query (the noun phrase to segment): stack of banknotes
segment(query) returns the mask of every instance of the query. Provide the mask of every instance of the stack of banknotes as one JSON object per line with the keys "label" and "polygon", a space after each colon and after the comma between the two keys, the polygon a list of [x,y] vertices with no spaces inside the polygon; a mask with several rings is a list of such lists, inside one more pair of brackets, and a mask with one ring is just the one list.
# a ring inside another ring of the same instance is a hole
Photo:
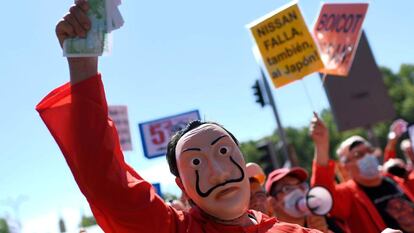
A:
{"label": "stack of banknotes", "polygon": [[118,8],[121,3],[121,0],[88,0],[89,6],[88,16],[91,21],[91,28],[85,38],[74,38],[66,39],[63,44],[63,52],[65,57],[96,57],[110,52],[111,48],[110,32],[119,28],[125,23]]}

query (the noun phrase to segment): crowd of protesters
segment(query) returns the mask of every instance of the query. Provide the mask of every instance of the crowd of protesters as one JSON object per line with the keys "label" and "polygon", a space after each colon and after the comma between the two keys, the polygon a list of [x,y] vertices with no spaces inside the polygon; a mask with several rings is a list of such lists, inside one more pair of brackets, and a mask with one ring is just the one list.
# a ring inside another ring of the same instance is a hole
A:
{"label": "crowd of protesters", "polygon": [[[396,158],[395,153],[403,122],[394,123],[383,155],[364,138],[356,135],[344,140],[337,148],[338,163],[330,159],[329,136],[328,130],[315,113],[310,125],[310,138],[314,143],[315,151],[311,176],[301,167],[276,169],[266,176],[257,164],[245,162],[236,137],[222,126],[216,123],[195,121],[190,123],[172,137],[168,145],[167,159],[171,172],[176,178],[176,182],[183,193],[182,198],[167,203],[157,196],[152,186],[124,161],[116,130],[108,115],[108,109],[101,77],[98,71],[98,58],[94,57],[69,58],[70,82],[54,90],[37,105],[37,110],[58,144],[80,189],[85,196],[100,227],[106,232],[175,232],[179,233],[190,232],[358,232],[414,232],[414,176],[413,167],[414,153],[410,141],[402,141],[401,148],[405,155],[405,161]],[[69,13],[56,25],[56,33],[61,46],[65,39],[77,36],[84,36],[91,26],[87,16],[88,4],[86,0],[79,0],[71,7]],[[325,199],[320,199],[316,207],[310,207],[310,189],[317,186],[327,189],[333,204],[326,214],[316,214],[318,208],[324,204]],[[346,173],[347,179],[339,183],[335,179],[335,166]],[[384,162],[383,167],[379,163],[382,155]]]}
{"label": "crowd of protesters", "polygon": [[[265,181],[265,174],[258,164],[248,163],[246,167],[251,186],[250,208],[254,209],[275,217],[281,221],[293,223],[325,232],[381,232],[386,228],[398,229],[404,232],[414,232],[414,173],[412,167],[414,155],[410,139],[401,140],[400,147],[405,159],[396,158],[396,146],[404,130],[399,129],[397,125],[406,127],[407,123],[399,119],[391,125],[388,142],[383,155],[380,148],[373,147],[367,140],[360,136],[354,135],[345,140],[338,146],[337,153],[338,161],[329,160],[329,137],[328,130],[316,114],[310,125],[310,136],[315,144],[315,153],[310,187],[307,182],[308,174],[305,169],[298,167],[277,169],[271,172]],[[300,212],[294,202],[299,195],[305,197],[311,186],[322,186],[328,189],[333,199],[333,208],[323,217],[306,211]],[[346,177],[342,182],[338,182],[337,176]],[[347,174],[336,174],[340,171]],[[338,165],[342,169],[335,169]],[[391,229],[385,230],[393,233]],[[267,196],[267,200],[262,197]],[[382,160],[383,164],[378,163]]]}

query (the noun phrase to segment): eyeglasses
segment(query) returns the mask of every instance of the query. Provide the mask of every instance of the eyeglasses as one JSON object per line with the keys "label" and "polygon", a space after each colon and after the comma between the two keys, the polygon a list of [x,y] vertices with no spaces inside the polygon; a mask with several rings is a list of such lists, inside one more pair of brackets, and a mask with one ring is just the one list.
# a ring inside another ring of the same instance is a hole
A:
{"label": "eyeglasses", "polygon": [[297,184],[287,184],[282,187],[278,189],[273,189],[270,195],[274,197],[281,193],[287,194],[298,188],[299,188],[303,190],[307,190],[309,187],[307,183],[305,182],[301,182]]}
{"label": "eyeglasses", "polygon": [[352,153],[351,154],[349,157],[344,156],[340,158],[340,161],[343,163],[347,163],[358,160],[362,158],[366,155],[368,154],[372,154],[374,152],[374,148],[370,147],[367,147],[367,148],[363,150],[359,150]]}

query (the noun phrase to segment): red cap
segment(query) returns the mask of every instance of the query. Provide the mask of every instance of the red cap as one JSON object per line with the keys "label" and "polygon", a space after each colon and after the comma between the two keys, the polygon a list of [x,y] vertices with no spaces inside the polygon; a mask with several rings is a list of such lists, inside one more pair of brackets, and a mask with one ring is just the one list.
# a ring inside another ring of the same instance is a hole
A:
{"label": "red cap", "polygon": [[285,168],[277,169],[273,171],[268,175],[268,179],[266,181],[265,186],[266,192],[270,193],[270,190],[273,184],[279,181],[283,178],[287,176],[287,175],[292,176],[297,178],[302,182],[306,181],[308,177],[308,175],[307,171],[302,168],[298,167],[294,167],[292,168]]}

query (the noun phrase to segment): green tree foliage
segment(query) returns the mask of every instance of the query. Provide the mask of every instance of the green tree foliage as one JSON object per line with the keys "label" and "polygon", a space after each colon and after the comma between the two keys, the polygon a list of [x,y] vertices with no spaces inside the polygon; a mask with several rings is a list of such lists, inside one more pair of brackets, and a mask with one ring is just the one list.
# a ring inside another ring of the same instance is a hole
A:
{"label": "green tree foliage", "polygon": [[97,224],[95,218],[92,216],[82,216],[81,223],[80,222],[80,227],[83,227],[81,228],[92,226]]}
{"label": "green tree foliage", "polygon": [[[285,129],[286,135],[290,144],[291,144],[293,149],[294,149],[297,156],[298,164],[295,164],[309,170],[311,165],[311,162],[313,158],[313,146],[312,142],[309,137],[309,131],[308,127],[304,127],[296,129],[297,128],[294,128],[290,127]],[[290,153],[292,153],[291,150]]]}
{"label": "green tree foliage", "polygon": [[[397,114],[397,118],[402,118],[409,122],[414,122],[414,65],[402,65],[398,73],[393,73],[390,69],[383,67],[381,69],[386,87],[387,87],[389,95],[394,105]],[[295,149],[298,160],[298,165],[310,171],[312,163],[314,150],[313,143],[309,135],[309,131],[308,127],[295,128],[289,127],[284,129],[289,142]],[[320,116],[323,120],[328,128],[330,136],[330,153],[332,158],[336,160],[336,150],[340,142],[352,135],[360,135],[367,138],[367,133],[365,129],[357,129],[344,132],[338,132],[332,113],[328,110],[324,110]],[[258,162],[260,155],[256,147],[257,142],[265,139],[269,139],[276,145],[279,140],[276,131],[273,135],[267,136],[257,141],[242,142],[240,148],[248,162]],[[373,128],[375,134],[378,139],[381,148],[385,148],[389,127],[392,121],[375,124]],[[278,157],[282,157],[282,153],[278,149]]]}
{"label": "green tree foliage", "polygon": [[[266,162],[260,161],[261,156],[263,152],[259,151],[257,147],[259,141],[269,141],[273,143],[274,145],[278,142],[277,141],[275,136],[268,136],[270,137],[265,137],[258,141],[250,141],[241,143],[240,146],[242,152],[245,157],[246,162],[254,162],[258,164],[263,168],[266,167]],[[270,160],[269,163],[271,163]]]}
{"label": "green tree foliage", "polygon": [[414,65],[409,65],[405,64],[401,66],[399,72],[395,74],[388,68],[382,67],[381,70],[383,74],[385,85],[387,86],[389,94],[391,98],[397,113],[397,116],[406,120],[410,122],[414,122]]}
{"label": "green tree foliage", "polygon": [[164,191],[163,196],[164,201],[177,200],[178,198],[177,196],[171,193],[165,192]]}
{"label": "green tree foliage", "polygon": [[10,233],[9,227],[6,220],[4,218],[0,218],[0,233]]}
{"label": "green tree foliage", "polygon": [[249,162],[257,162],[259,159],[260,155],[258,150],[256,147],[256,141],[247,141],[249,142],[244,142],[240,144],[241,151],[242,151],[246,161]]}

